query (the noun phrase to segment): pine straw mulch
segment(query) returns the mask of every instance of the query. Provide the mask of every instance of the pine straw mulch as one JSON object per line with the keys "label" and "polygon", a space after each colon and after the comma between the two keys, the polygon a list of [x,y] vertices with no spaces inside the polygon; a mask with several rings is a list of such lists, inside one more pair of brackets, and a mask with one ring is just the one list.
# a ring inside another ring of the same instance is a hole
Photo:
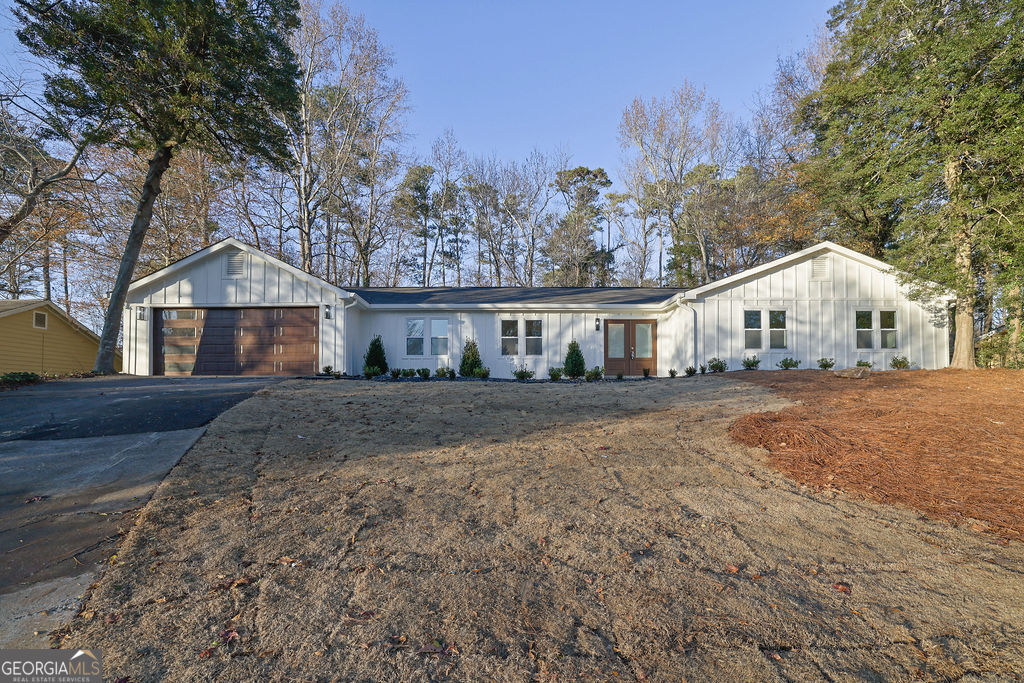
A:
{"label": "pine straw mulch", "polygon": [[956,524],[969,523],[973,528],[990,532],[1006,539],[1024,540],[1024,372],[1008,370],[877,372],[862,380],[839,378],[830,372],[812,371],[735,372],[729,376],[771,388],[799,404],[782,411],[746,415],[735,422],[729,431],[744,444],[766,448],[773,465],[795,480],[819,488],[832,488],[887,503],[911,506],[930,516]]}

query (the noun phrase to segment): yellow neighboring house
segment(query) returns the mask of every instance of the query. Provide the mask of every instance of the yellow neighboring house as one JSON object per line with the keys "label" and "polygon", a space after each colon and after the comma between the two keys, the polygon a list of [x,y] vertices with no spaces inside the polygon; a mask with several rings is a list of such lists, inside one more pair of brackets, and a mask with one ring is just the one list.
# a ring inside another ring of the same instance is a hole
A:
{"label": "yellow neighboring house", "polygon": [[[0,373],[24,371],[37,373],[60,374],[89,371],[93,368],[98,348],[99,336],[49,301],[39,299],[0,300]],[[117,370],[121,370],[121,354],[116,352],[114,365]]]}

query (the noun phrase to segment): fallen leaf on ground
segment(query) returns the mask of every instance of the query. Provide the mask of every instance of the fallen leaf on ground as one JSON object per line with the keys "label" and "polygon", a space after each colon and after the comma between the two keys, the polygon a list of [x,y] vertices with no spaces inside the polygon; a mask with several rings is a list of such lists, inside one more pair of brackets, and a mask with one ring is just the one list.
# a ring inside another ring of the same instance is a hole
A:
{"label": "fallen leaf on ground", "polygon": [[25,504],[27,504],[44,500],[46,496],[37,495],[32,497],[25,500]]}
{"label": "fallen leaf on ground", "polygon": [[740,571],[738,567],[734,565],[730,564],[726,565],[726,570],[730,573],[736,574]]}
{"label": "fallen leaf on ground", "polygon": [[844,582],[838,582],[833,584],[833,588],[840,592],[847,594],[851,594],[852,590],[850,585]]}

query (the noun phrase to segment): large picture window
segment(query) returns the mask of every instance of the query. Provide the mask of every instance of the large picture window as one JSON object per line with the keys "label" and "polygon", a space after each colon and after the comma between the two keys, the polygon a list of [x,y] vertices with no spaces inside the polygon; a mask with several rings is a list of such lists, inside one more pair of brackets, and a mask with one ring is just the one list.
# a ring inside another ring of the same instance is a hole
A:
{"label": "large picture window", "polygon": [[787,312],[784,310],[769,310],[769,345],[770,349],[786,349],[788,346],[787,333]]}
{"label": "large picture window", "polygon": [[519,320],[502,320],[500,324],[501,340],[501,355],[506,356],[514,356],[519,354]]}
{"label": "large picture window", "polygon": [[761,310],[744,310],[744,349],[762,349],[762,314]]}

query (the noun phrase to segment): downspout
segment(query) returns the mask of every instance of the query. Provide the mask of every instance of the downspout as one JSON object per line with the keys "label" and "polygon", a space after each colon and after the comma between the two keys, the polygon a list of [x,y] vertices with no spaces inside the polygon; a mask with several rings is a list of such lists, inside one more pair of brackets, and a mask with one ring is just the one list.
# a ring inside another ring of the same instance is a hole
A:
{"label": "downspout", "polygon": [[341,308],[343,336],[342,343],[342,372],[347,374],[349,349],[349,340],[350,334],[348,316],[348,310],[357,304],[358,300],[354,294],[346,292],[347,296]]}

